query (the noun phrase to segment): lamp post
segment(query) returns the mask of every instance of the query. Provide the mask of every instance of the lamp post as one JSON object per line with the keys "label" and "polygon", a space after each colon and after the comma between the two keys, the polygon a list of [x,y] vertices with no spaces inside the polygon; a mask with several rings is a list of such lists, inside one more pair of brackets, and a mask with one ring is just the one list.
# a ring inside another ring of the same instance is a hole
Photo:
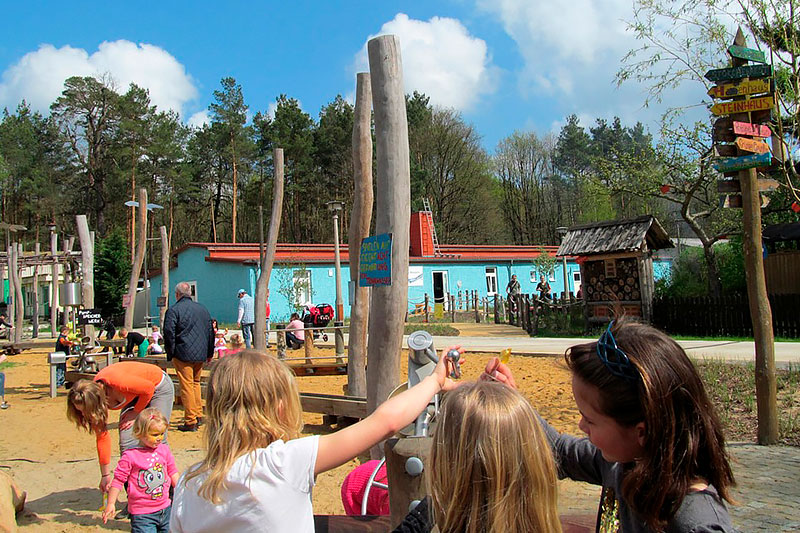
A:
{"label": "lamp post", "polygon": [[[566,255],[563,255],[562,258],[563,276],[564,292],[564,298],[567,298],[569,293],[569,288],[567,266],[567,262]],[[565,237],[568,231],[568,227],[556,227],[556,233],[561,237],[561,243],[563,243]]]}
{"label": "lamp post", "polygon": [[[143,289],[145,294],[146,308],[145,324],[146,334],[149,334],[151,319],[150,291],[148,283],[147,264],[147,258],[148,254],[147,249],[147,243],[151,240],[159,240],[159,239],[147,237],[147,232],[145,228],[145,235],[141,237],[145,239],[144,267],[143,278]],[[156,209],[164,209],[160,204],[148,203],[146,205],[147,210],[151,212]],[[139,201],[126,201],[124,205],[135,208],[140,206]],[[135,300],[130,304],[135,306]]]}
{"label": "lamp post", "polygon": [[339,233],[339,214],[343,208],[343,202],[335,200],[327,202],[328,209],[332,212],[333,216],[334,243],[335,257],[335,277],[336,293],[335,306],[336,318],[334,324],[337,328],[335,331],[336,356],[341,357],[344,353],[344,343],[343,332],[340,328],[344,325],[343,312],[343,306],[341,282],[341,267],[340,256]]}

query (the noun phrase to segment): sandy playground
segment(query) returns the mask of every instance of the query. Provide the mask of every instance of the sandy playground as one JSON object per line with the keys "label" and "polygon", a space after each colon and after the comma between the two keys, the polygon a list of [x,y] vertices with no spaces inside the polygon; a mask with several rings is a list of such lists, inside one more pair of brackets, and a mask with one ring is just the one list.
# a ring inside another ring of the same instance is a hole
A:
{"label": "sandy playground", "polygon": [[[6,369],[6,398],[12,407],[0,412],[0,469],[10,474],[28,495],[25,511],[19,518],[20,532],[77,532],[107,530],[130,531],[129,521],[113,521],[103,526],[100,520],[101,494],[97,487],[99,475],[93,436],[74,427],[65,417],[65,391],[60,391],[57,398],[49,399],[47,355],[49,343],[37,349],[30,349],[8,359],[16,365]],[[573,402],[568,373],[560,357],[512,357],[511,364],[521,390],[550,422],[559,429],[577,434],[578,413]],[[344,514],[340,496],[341,483],[346,474],[360,462],[356,460],[318,476],[313,498],[315,514]],[[569,481],[561,481],[561,511],[574,514],[593,515],[599,491],[593,487]],[[169,432],[169,442],[181,471],[200,459],[202,446],[201,433]],[[341,394],[346,376],[298,378],[300,391]],[[465,379],[475,379],[490,354],[470,354],[464,369]],[[321,415],[306,413],[305,434],[321,434],[331,431],[331,427],[323,424]],[[182,408],[177,405],[172,415],[171,428],[181,423]],[[332,350],[317,349],[315,355],[332,354]],[[112,429],[116,428],[117,412],[111,415]],[[404,351],[402,373],[406,372],[406,355]],[[290,357],[303,355],[300,351],[290,352]]]}

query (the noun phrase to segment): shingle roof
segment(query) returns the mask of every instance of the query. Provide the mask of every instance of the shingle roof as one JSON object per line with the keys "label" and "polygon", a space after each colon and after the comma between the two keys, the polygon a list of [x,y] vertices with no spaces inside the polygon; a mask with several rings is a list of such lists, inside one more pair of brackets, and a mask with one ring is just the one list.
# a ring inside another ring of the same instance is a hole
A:
{"label": "shingle roof", "polygon": [[645,241],[649,250],[657,250],[674,246],[666,232],[652,215],[645,215],[633,219],[601,222],[570,227],[557,253],[558,256],[567,255],[587,255],[607,253],[637,251],[642,250]]}

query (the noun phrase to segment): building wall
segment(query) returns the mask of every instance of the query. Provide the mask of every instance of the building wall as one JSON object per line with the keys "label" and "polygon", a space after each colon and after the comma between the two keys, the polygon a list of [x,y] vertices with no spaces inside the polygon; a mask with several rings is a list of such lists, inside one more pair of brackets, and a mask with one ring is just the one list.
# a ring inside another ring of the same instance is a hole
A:
{"label": "building wall", "polygon": [[[174,303],[174,286],[181,281],[197,282],[197,300],[207,307],[212,316],[222,323],[232,323],[236,321],[238,309],[237,291],[241,288],[245,289],[250,295],[254,295],[258,271],[257,266],[228,262],[205,262],[207,253],[205,249],[190,247],[179,254],[177,267],[170,271],[170,303]],[[415,304],[424,302],[424,294],[429,294],[429,303],[433,305],[433,286],[434,272],[447,272],[447,292],[457,296],[458,292],[477,290],[481,298],[487,295],[486,266],[496,268],[497,282],[497,292],[503,296],[511,275],[516,273],[523,293],[534,293],[539,276],[530,263],[517,261],[475,262],[444,261],[440,263],[415,263],[412,259],[411,272],[422,270],[422,274],[409,284],[409,310],[413,311]],[[294,310],[286,294],[292,283],[292,272],[304,268],[310,272],[313,303],[335,303],[335,271],[333,263],[325,264],[293,265],[275,264],[269,284],[270,292],[271,320],[275,322],[286,321]],[[349,265],[342,264],[342,293],[345,315],[349,316],[350,306],[349,291]],[[563,267],[560,261],[548,280],[555,295],[563,292]],[[151,307],[153,315],[157,315],[156,299],[161,293],[161,275],[151,278]],[[575,292],[572,272],[579,272],[579,266],[570,260],[567,265],[570,292]]]}

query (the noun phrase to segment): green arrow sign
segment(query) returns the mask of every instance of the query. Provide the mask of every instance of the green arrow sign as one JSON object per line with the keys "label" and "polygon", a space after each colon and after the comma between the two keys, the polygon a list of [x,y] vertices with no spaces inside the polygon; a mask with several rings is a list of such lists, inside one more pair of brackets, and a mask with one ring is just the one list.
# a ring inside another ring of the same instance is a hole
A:
{"label": "green arrow sign", "polygon": [[728,53],[733,57],[740,59],[748,60],[766,64],[765,52],[740,46],[732,45],[728,47]]}
{"label": "green arrow sign", "polygon": [[705,73],[705,78],[711,81],[716,81],[731,80],[745,78],[758,78],[767,77],[772,75],[772,66],[760,64],[758,65],[749,65],[737,67],[710,70]]}
{"label": "green arrow sign", "polygon": [[762,154],[756,154],[738,157],[720,158],[713,164],[714,168],[719,172],[729,172],[759,167],[765,167],[770,165],[772,158],[771,153],[767,152]]}

